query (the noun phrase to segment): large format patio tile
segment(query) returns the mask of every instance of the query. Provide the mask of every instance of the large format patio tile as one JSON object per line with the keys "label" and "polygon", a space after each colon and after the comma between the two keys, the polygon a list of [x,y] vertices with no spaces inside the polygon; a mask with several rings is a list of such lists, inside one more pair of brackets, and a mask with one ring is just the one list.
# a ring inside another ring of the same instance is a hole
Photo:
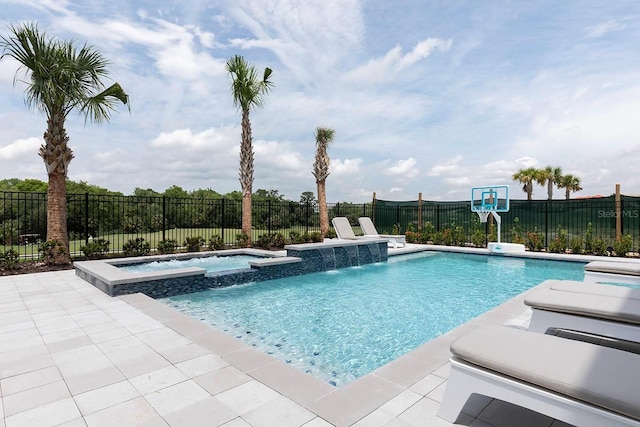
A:
{"label": "large format patio tile", "polygon": [[253,378],[232,366],[228,366],[223,368],[210,372],[198,377],[194,378],[194,381],[214,396],[239,385],[243,384],[252,380]]}
{"label": "large format patio tile", "polygon": [[56,366],[52,366],[45,368],[7,378],[0,380],[0,387],[2,391],[2,395],[5,396],[58,381],[62,380],[62,377]]}
{"label": "large format patio tile", "polygon": [[64,381],[60,380],[53,382],[19,392],[8,395],[3,397],[4,408],[5,416],[9,417],[13,415],[33,409],[44,405],[71,397]]}
{"label": "large format patio tile", "polygon": [[213,427],[222,425],[237,417],[235,413],[213,397],[208,397],[203,400],[198,401],[185,407],[165,415],[162,417],[173,427]]}
{"label": "large format patio tile", "polygon": [[310,421],[316,417],[316,415],[290,400],[284,397],[280,397],[243,415],[243,419],[250,423],[252,427],[270,427],[274,426],[283,427],[297,427]]}
{"label": "large format patio tile", "polygon": [[243,415],[261,406],[269,403],[279,398],[281,395],[258,381],[253,380],[226,391],[215,396],[220,401],[239,415]]}
{"label": "large format patio tile", "polygon": [[85,415],[134,399],[141,396],[139,392],[127,381],[122,381],[90,391],[76,395],[74,398],[82,414]]}
{"label": "large format patio tile", "polygon": [[24,427],[55,426],[82,417],[73,399],[67,398],[60,400],[23,412],[5,418],[5,423],[6,427]]}
{"label": "large format patio tile", "polygon": [[151,371],[142,375],[128,379],[137,390],[140,394],[145,395],[162,389],[188,380],[189,378],[181,371],[174,366],[171,365],[157,370]]}
{"label": "large format patio tile", "polygon": [[150,404],[162,417],[185,408],[198,402],[213,399],[205,390],[192,381],[185,381],[148,394],[144,396]]}
{"label": "large format patio tile", "polygon": [[140,397],[104,409],[85,416],[87,427],[102,427],[125,426],[152,426],[156,427],[165,426],[169,426],[151,406],[144,398]]}

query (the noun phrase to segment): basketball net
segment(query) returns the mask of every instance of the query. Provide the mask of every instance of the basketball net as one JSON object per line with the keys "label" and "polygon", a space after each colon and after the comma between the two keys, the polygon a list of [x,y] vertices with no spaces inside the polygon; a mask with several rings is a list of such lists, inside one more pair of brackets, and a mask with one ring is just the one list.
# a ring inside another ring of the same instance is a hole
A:
{"label": "basketball net", "polygon": [[478,215],[481,223],[486,223],[491,212],[490,210],[478,210],[480,211],[476,211],[476,212]]}

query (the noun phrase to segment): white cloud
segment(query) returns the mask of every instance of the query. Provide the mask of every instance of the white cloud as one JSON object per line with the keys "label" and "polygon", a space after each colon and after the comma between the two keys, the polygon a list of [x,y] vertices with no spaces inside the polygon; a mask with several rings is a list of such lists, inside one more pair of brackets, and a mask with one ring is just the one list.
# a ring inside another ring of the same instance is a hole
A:
{"label": "white cloud", "polygon": [[626,25],[620,21],[614,20],[609,20],[599,24],[588,29],[588,33],[589,37],[597,38],[601,37],[606,34],[613,31],[620,31],[625,29]]}
{"label": "white cloud", "polygon": [[330,167],[331,172],[336,176],[344,176],[355,175],[361,172],[362,160],[361,158],[356,158],[354,159],[346,159],[342,160],[340,159],[332,160]]}
{"label": "white cloud", "polygon": [[386,53],[386,55],[380,58],[371,59],[368,63],[348,73],[345,78],[349,81],[363,83],[378,83],[393,79],[400,72],[421,60],[428,57],[435,49],[445,52],[449,50],[452,44],[451,40],[445,40],[433,38],[427,38],[416,45],[411,52],[402,55],[402,47],[398,45]]}
{"label": "white cloud", "polygon": [[412,157],[407,158],[409,159],[403,160],[399,160],[395,165],[385,169],[384,173],[388,175],[394,175],[406,178],[407,177],[417,176],[418,172],[416,166],[417,161]]}
{"label": "white cloud", "polygon": [[5,146],[0,146],[0,160],[19,160],[27,156],[32,156],[38,152],[39,148],[42,144],[42,139],[32,137],[30,138],[17,140]]}
{"label": "white cloud", "polygon": [[240,132],[238,128],[233,126],[219,129],[213,128],[195,133],[190,129],[178,129],[168,133],[162,133],[150,142],[149,146],[153,148],[159,148],[165,150],[173,147],[181,149],[187,149],[191,151],[211,151],[218,150],[227,151],[236,145],[232,139],[235,134]]}
{"label": "white cloud", "polygon": [[450,159],[444,161],[434,166],[429,170],[428,175],[431,176],[437,176],[450,175],[455,174],[459,172],[459,164],[462,159],[462,155],[457,155]]}

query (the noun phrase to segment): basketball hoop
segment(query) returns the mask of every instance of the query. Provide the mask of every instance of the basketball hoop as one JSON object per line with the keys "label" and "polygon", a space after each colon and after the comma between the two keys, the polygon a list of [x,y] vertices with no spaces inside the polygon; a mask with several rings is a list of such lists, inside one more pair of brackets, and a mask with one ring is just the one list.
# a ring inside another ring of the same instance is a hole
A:
{"label": "basketball hoop", "polygon": [[486,223],[488,219],[488,217],[491,213],[491,211],[487,210],[479,210],[475,212],[478,214],[481,223]]}

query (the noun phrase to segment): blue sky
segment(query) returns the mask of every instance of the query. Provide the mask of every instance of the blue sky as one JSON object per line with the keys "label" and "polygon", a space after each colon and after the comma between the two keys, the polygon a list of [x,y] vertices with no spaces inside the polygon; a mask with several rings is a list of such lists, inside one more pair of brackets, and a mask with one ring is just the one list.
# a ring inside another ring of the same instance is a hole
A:
{"label": "blue sky", "polygon": [[[124,107],[106,125],[85,124],[79,116],[71,115],[66,124],[75,158],[70,165],[68,177],[129,194],[137,187],[161,191],[175,184],[187,190],[210,188],[222,193],[241,189],[238,179],[240,114],[231,102],[230,79],[223,67],[229,58],[239,53],[260,69],[272,67],[274,87],[265,99],[265,107],[251,113],[255,155],[255,189],[274,189],[296,201],[304,191],[317,191],[311,170],[315,153],[314,131],[319,125],[333,128],[337,134],[329,150],[332,166],[327,183],[327,201],[369,201],[375,191],[380,200],[416,200],[420,192],[424,200],[468,200],[472,185],[510,184],[512,198],[526,197],[511,177],[519,168],[553,165],[582,178],[583,191],[575,195],[612,194],[618,182],[624,194],[640,194],[637,164],[640,157],[640,2],[583,0],[515,1],[322,0],[134,1],[1,0],[0,33],[7,35],[7,25],[34,20],[51,35],[93,44],[111,61],[111,75],[131,96],[131,114]],[[47,179],[44,165],[37,153],[46,124],[43,116],[24,107],[24,85],[12,83],[18,66],[7,58],[0,61],[0,177]],[[533,198],[546,199],[546,189],[536,185]],[[563,190],[555,190],[554,198],[564,198]]]}

